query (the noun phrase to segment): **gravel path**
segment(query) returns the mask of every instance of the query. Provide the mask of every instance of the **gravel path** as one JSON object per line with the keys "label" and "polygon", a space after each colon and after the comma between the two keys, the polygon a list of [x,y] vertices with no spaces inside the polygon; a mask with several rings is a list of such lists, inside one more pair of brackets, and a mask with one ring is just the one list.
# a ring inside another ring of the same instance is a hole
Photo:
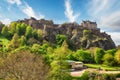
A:
{"label": "gravel path", "polygon": [[[86,69],[79,71],[74,71],[69,73],[73,76],[82,76],[82,74],[86,71],[94,72],[99,70],[96,69]],[[113,74],[115,74],[120,73],[120,71],[102,71],[104,70],[100,71],[100,73]]]}

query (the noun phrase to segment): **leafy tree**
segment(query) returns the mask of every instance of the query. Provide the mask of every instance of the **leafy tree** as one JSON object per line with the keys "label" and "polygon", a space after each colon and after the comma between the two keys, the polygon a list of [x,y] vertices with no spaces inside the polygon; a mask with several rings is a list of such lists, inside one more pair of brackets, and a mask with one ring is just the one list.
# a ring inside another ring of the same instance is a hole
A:
{"label": "leafy tree", "polygon": [[11,35],[12,35],[13,37],[14,33],[16,33],[16,28],[17,22],[12,22],[9,27],[10,31],[9,29]]}
{"label": "leafy tree", "polygon": [[22,46],[26,44],[26,37],[25,36],[21,36],[20,41],[20,45]]}
{"label": "leafy tree", "polygon": [[77,50],[76,55],[75,53],[75,58],[80,61],[87,62],[91,62],[92,60],[91,53],[88,52],[83,50]]}
{"label": "leafy tree", "polygon": [[38,42],[35,38],[31,37],[33,38],[29,38],[27,41],[27,45],[31,45],[30,46],[36,43],[38,43]]}
{"label": "leafy tree", "polygon": [[1,33],[4,37],[8,38],[9,34],[9,31],[7,26],[5,26],[2,28],[2,32]]}
{"label": "leafy tree", "polygon": [[35,28],[32,33],[34,38],[37,40],[38,38],[37,34],[37,30]]}
{"label": "leafy tree", "polygon": [[20,45],[19,37],[17,33],[15,33],[10,43],[9,48],[18,48]]}
{"label": "leafy tree", "polygon": [[43,33],[41,29],[38,29],[37,31],[37,35],[39,41],[42,37],[43,35]]}
{"label": "leafy tree", "polygon": [[[25,34],[27,25],[24,23],[13,23],[15,24],[11,26],[12,29],[11,30],[12,33],[16,33],[14,32],[18,33],[19,36],[20,34],[20,36]],[[12,27],[12,26],[13,26],[14,27]],[[14,29],[13,30],[13,28],[14,28]],[[14,30],[15,28],[15,31]]]}
{"label": "leafy tree", "polygon": [[54,53],[53,56],[54,54],[53,62],[52,60],[51,66],[51,70],[49,75],[49,79],[52,80],[72,80],[72,79],[67,69],[68,69],[68,65],[66,61],[65,51],[61,48],[57,48]]}
{"label": "leafy tree", "polygon": [[31,26],[27,26],[25,34],[26,38],[28,39],[32,37],[32,31],[33,31]]}
{"label": "leafy tree", "polygon": [[115,61],[114,56],[112,54],[106,53],[108,54],[105,54],[103,58],[104,64],[110,66],[114,66],[116,62]]}
{"label": "leafy tree", "polygon": [[115,52],[116,54],[117,49],[111,49],[106,51],[105,52],[105,53],[109,53],[113,55],[114,57]]}
{"label": "leafy tree", "polygon": [[119,65],[120,63],[120,50],[118,50],[115,54],[115,58],[117,61]]}
{"label": "leafy tree", "polygon": [[7,55],[6,58],[1,58],[2,62],[3,61],[1,65],[0,63],[0,78],[3,80],[47,80],[46,77],[47,79],[47,74],[49,71],[49,67],[45,62],[43,57],[39,55],[33,54],[29,51],[20,51],[18,52],[17,52],[14,54]]}
{"label": "leafy tree", "polygon": [[105,53],[103,49],[99,48],[97,48],[95,52],[94,58],[96,63],[99,64],[103,62],[102,59]]}
{"label": "leafy tree", "polygon": [[40,46],[39,44],[33,44],[32,49],[31,47],[32,51],[32,52],[37,53],[41,53],[39,52]]}
{"label": "leafy tree", "polygon": [[16,33],[19,35],[21,35],[21,30],[20,25],[21,27],[20,23],[17,23],[16,28]]}
{"label": "leafy tree", "polygon": [[63,41],[67,39],[65,35],[61,35],[59,33],[56,37],[57,45],[60,46],[62,45]]}
{"label": "leafy tree", "polygon": [[84,30],[83,33],[83,37],[87,38],[91,38],[92,34],[91,36],[91,30]]}
{"label": "leafy tree", "polygon": [[44,43],[39,49],[39,53],[42,54],[46,54],[47,52],[47,48],[49,47],[47,43]]}
{"label": "leafy tree", "polygon": [[20,25],[21,30],[20,28],[21,35],[24,35],[26,31],[27,25],[25,23],[21,23],[21,27]]}

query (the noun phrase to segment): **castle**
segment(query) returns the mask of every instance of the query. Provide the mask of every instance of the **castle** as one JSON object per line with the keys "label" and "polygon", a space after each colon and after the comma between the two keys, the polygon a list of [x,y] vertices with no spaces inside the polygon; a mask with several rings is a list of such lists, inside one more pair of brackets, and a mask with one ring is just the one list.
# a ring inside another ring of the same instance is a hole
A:
{"label": "castle", "polygon": [[[37,28],[44,29],[45,24],[47,26],[55,27],[59,27],[62,25],[57,24],[53,24],[55,23],[51,20],[47,20],[43,19],[37,20],[35,18],[31,17],[30,19],[19,20],[16,22],[23,22],[27,24],[28,25],[33,26],[31,27],[35,28],[39,29]],[[82,21],[81,25],[79,25],[77,26],[82,27],[86,29],[99,29],[97,27],[97,23],[96,22],[92,22],[88,20],[86,21]],[[76,24],[78,23],[74,23],[72,24]],[[67,24],[69,24],[68,22]]]}
{"label": "castle", "polygon": [[92,22],[88,20],[86,21],[82,21],[81,26],[89,29],[97,29],[97,25],[96,22]]}

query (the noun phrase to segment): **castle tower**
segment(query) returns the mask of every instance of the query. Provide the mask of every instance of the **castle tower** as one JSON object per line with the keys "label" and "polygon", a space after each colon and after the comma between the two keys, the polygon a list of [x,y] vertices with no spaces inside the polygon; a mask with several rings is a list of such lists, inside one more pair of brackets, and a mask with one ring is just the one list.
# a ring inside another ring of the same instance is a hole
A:
{"label": "castle tower", "polygon": [[86,21],[82,21],[81,26],[89,29],[96,29],[97,27],[97,26],[96,22],[92,22],[88,20]]}

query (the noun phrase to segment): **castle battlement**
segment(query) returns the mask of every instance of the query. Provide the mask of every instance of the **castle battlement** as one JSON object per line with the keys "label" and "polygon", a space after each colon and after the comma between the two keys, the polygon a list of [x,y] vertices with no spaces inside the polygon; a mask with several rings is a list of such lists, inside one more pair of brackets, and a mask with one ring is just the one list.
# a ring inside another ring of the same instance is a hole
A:
{"label": "castle battlement", "polygon": [[96,22],[92,22],[88,20],[86,21],[82,21],[81,26],[89,29],[97,29],[97,23]]}

